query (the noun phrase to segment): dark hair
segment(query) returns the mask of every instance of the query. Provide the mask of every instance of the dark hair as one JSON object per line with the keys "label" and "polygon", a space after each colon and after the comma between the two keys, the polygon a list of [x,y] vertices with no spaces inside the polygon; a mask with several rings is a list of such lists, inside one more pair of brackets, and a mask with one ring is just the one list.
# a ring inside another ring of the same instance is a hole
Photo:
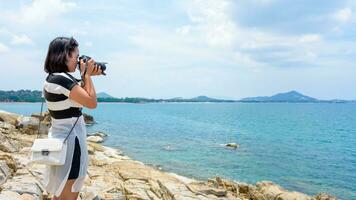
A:
{"label": "dark hair", "polygon": [[75,49],[75,48],[79,46],[78,42],[72,37],[71,38],[65,37],[56,37],[49,45],[48,52],[46,58],[44,68],[45,72],[49,73],[60,72],[66,72],[68,71],[67,62],[67,56],[71,56],[71,54]]}

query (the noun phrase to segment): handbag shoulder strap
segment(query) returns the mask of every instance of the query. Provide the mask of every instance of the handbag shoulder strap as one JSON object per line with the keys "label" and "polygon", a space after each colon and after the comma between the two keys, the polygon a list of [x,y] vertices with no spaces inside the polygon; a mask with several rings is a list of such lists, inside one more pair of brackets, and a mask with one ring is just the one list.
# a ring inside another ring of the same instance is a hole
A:
{"label": "handbag shoulder strap", "polygon": [[[70,134],[73,130],[78,121],[80,117],[81,116],[78,116],[75,122],[70,131],[63,142],[63,143],[66,142],[66,141],[68,138]],[[82,80],[78,79],[77,79],[67,72],[63,72],[67,75],[68,75],[68,77],[72,79],[74,83],[75,82],[77,85],[78,83],[78,82]],[[82,108],[79,109],[82,110]]]}
{"label": "handbag shoulder strap", "polygon": [[[40,134],[41,123],[43,116],[42,117],[43,107],[44,101],[42,101],[41,104],[41,109],[39,119],[38,129],[37,138],[39,138]],[[72,132],[80,117],[81,116],[78,116],[75,122],[70,131],[64,140],[63,143],[66,142],[66,141],[68,138],[71,132]]]}
{"label": "handbag shoulder strap", "polygon": [[40,115],[38,119],[39,119],[38,129],[37,138],[39,138],[40,134],[41,123],[42,119],[42,114],[44,101],[42,101],[41,104],[41,108]]}
{"label": "handbag shoulder strap", "polygon": [[[42,118],[43,107],[44,101],[42,101],[41,104],[41,109],[39,119],[38,131],[37,138],[39,138],[40,134],[40,130]],[[63,142],[64,143],[66,142],[69,136],[73,130],[78,121],[80,117],[81,116],[78,116],[75,122],[70,131],[67,135]],[[76,79],[71,75],[66,72],[64,73],[68,75],[68,77],[69,77],[77,84],[79,83],[77,82],[81,80]],[[82,110],[82,108],[79,109]],[[43,96],[42,97],[43,99]]]}
{"label": "handbag shoulder strap", "polygon": [[64,140],[63,142],[64,144],[73,130],[78,121],[80,117],[81,116],[77,117],[76,121],[75,122],[70,131]]}

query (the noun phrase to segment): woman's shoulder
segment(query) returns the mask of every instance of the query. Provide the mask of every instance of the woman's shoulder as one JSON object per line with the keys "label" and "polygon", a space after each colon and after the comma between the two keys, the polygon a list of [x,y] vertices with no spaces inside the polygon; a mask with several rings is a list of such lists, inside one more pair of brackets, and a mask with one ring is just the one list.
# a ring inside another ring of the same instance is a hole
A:
{"label": "woman's shoulder", "polygon": [[50,81],[49,82],[53,81],[60,82],[64,82],[62,81],[66,82],[70,81],[71,82],[76,82],[74,83],[81,81],[80,79],[77,79],[68,73],[64,72],[60,72],[56,73],[52,73],[48,74],[47,79],[46,77],[46,81]]}
{"label": "woman's shoulder", "polygon": [[71,90],[71,89],[74,85],[78,84],[76,80],[70,75],[68,73],[62,72],[60,73],[52,73],[48,75],[46,79],[45,84],[53,84],[61,86],[69,90]]}

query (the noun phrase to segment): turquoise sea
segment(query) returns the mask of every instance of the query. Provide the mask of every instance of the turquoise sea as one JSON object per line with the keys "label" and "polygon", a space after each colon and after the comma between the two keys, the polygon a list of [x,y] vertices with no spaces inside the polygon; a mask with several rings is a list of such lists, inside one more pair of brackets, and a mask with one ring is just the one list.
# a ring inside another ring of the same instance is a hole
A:
{"label": "turquoise sea", "polygon": [[[312,195],[323,191],[334,195],[341,199],[356,199],[356,104],[299,103],[177,103],[162,103],[158,104],[99,104],[97,109],[83,111],[94,116],[98,123],[88,128],[88,132],[103,131],[110,135],[103,144],[122,149],[126,155],[149,164],[160,167],[164,170],[199,179],[205,179],[217,176],[252,183],[263,180],[271,180],[288,189],[304,192]],[[0,109],[27,115],[40,110],[40,103],[0,103]],[[223,147],[222,143],[235,142],[241,145],[239,149],[233,150]]]}

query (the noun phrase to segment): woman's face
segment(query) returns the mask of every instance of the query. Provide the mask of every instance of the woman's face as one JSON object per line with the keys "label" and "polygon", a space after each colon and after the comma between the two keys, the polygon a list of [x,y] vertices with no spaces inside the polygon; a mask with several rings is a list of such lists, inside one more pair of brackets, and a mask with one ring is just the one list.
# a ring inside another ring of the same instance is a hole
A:
{"label": "woman's face", "polygon": [[68,72],[75,72],[78,60],[79,54],[79,49],[77,48],[75,48],[75,50],[71,52],[70,56],[68,57],[67,58],[67,62]]}

